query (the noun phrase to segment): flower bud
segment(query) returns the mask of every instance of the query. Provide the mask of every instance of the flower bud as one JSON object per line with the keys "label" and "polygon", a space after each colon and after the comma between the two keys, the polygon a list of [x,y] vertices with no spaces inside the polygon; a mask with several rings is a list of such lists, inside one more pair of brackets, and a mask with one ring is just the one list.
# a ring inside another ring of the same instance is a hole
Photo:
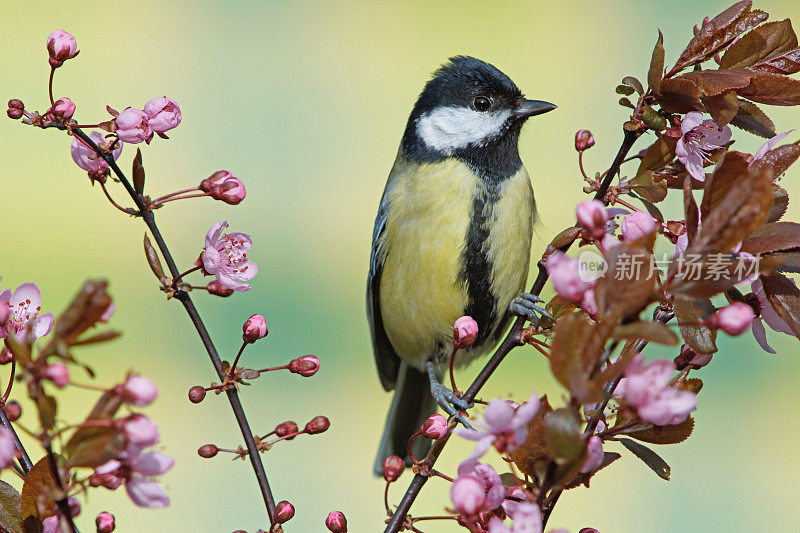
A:
{"label": "flower bud", "polygon": [[125,142],[134,143],[140,143],[144,141],[149,141],[153,135],[153,129],[149,126],[147,115],[141,110],[130,107],[128,107],[113,119],[116,127],[116,133],[119,139]]}
{"label": "flower bud", "polygon": [[589,527],[585,528],[583,528],[578,532],[581,533],[599,533],[599,531],[597,529]]}
{"label": "flower bud", "polygon": [[242,181],[235,177],[231,177],[223,182],[223,183],[211,191],[211,197],[217,200],[221,200],[230,205],[238,205],[246,196],[246,190]]}
{"label": "flower bud", "polygon": [[420,428],[422,435],[428,438],[436,440],[443,438],[447,434],[448,424],[444,416],[438,414],[434,414],[427,419]]}
{"label": "flower bud", "polygon": [[52,109],[52,113],[57,117],[65,119],[70,119],[73,115],[75,111],[76,107],[74,103],[68,98],[64,97],[56,100]]}
{"label": "flower bud", "polygon": [[157,389],[155,384],[149,379],[139,375],[131,375],[122,388],[123,392],[122,394],[125,401],[139,407],[148,405],[154,401],[157,395]]}
{"label": "flower bud", "polygon": [[213,444],[207,444],[202,446],[198,450],[198,455],[204,458],[211,458],[215,456],[218,452],[218,448]]}
{"label": "flower bud", "polygon": [[8,419],[12,422],[20,418],[21,414],[21,405],[17,401],[13,400],[5,404],[4,408]]}
{"label": "flower bud", "polygon": [[[280,424],[275,428],[275,433],[278,437],[282,437],[296,433],[300,430],[299,429],[296,423],[292,421],[287,421]],[[294,439],[294,436],[290,436],[285,440],[290,440]]]}
{"label": "flower bud", "polygon": [[191,402],[196,404],[202,402],[206,395],[206,391],[204,387],[197,385],[199,386],[194,386],[189,389],[188,397]]}
{"label": "flower bud", "polygon": [[484,503],[486,494],[485,485],[472,476],[464,476],[456,479],[451,486],[450,495],[455,508],[460,514],[469,515],[475,514],[481,507]]}
{"label": "flower bud", "polygon": [[594,146],[595,142],[592,134],[589,130],[583,129],[576,132],[575,139],[575,148],[578,152],[582,152]]}
{"label": "flower bud", "polygon": [[69,383],[69,374],[67,366],[58,362],[47,366],[43,373],[44,378],[51,381],[61,389]]}
{"label": "flower bud", "polygon": [[230,178],[235,178],[235,176],[226,170],[218,170],[206,179],[202,180],[199,186],[200,190],[204,192],[210,192]]}
{"label": "flower bud", "polygon": [[597,200],[590,200],[578,204],[576,211],[576,215],[579,225],[588,230],[593,238],[600,239],[606,234],[606,223],[610,218],[603,203]]}
{"label": "flower bud", "polygon": [[620,225],[623,239],[628,242],[634,241],[646,235],[654,233],[657,229],[656,220],[648,213],[644,211],[638,211],[630,215],[624,217]]}
{"label": "flower bud", "polygon": [[401,475],[406,467],[406,465],[402,458],[396,455],[392,455],[384,460],[383,467],[383,476],[386,481],[390,483],[396,481]]}
{"label": "flower bud", "polygon": [[226,297],[232,295],[235,291],[223,285],[217,280],[212,280],[214,281],[209,282],[206,288],[210,294],[216,295],[222,297]]}
{"label": "flower bud", "polygon": [[309,377],[313,375],[318,371],[320,364],[318,358],[312,355],[307,355],[294,359],[289,363],[288,368],[290,372],[298,374],[304,377]]}
{"label": "flower bud", "polygon": [[752,307],[742,302],[735,302],[720,309],[713,315],[709,318],[709,325],[720,329],[731,336],[739,335],[750,328],[755,317]]}
{"label": "flower bud", "polygon": [[46,42],[46,47],[48,51],[50,65],[55,68],[60,67],[63,62],[76,56],[78,53],[77,43],[75,37],[62,29],[58,29],[49,35]]}
{"label": "flower bud", "polygon": [[677,370],[682,370],[690,366],[693,368],[698,369],[704,367],[711,361],[713,354],[699,354],[686,345],[684,344],[679,355],[674,360],[674,365]]}
{"label": "flower bud", "polygon": [[23,110],[21,109],[9,107],[7,110],[7,116],[12,119],[16,120],[21,118],[24,114]]}
{"label": "flower bud", "polygon": [[583,280],[580,268],[580,260],[566,256],[563,252],[557,251],[548,258],[545,265],[554,287],[558,294],[569,301],[576,303],[582,303],[585,293],[591,288],[591,284]]}
{"label": "flower bud", "polygon": [[10,99],[8,102],[8,107],[10,108],[14,108],[22,110],[24,110],[24,105],[22,101],[18,99]]}
{"label": "flower bud", "polygon": [[139,449],[143,449],[158,443],[160,439],[158,426],[150,420],[147,416],[140,414],[133,414],[122,420],[122,430],[128,440],[129,445]]}
{"label": "flower bud", "polygon": [[115,529],[115,518],[113,514],[104,511],[98,514],[95,521],[97,533],[112,533]]}
{"label": "flower bud", "polygon": [[78,517],[82,509],[80,502],[77,498],[73,497],[69,497],[68,503],[72,517]]}
{"label": "flower bud", "polygon": [[295,515],[295,510],[292,504],[287,501],[281,501],[276,505],[275,509],[275,513],[273,518],[276,524],[282,524],[287,522]]}
{"label": "flower bud", "polygon": [[[72,140],[71,147],[71,155],[75,163],[83,169],[92,172],[106,171],[109,165],[91,148],[76,137]],[[102,132],[94,131],[89,134],[90,139],[99,147],[104,147],[108,148],[108,144]],[[122,142],[117,142],[112,154],[115,161],[119,156],[122,149]]]}
{"label": "flower bud", "polygon": [[330,426],[330,422],[328,418],[324,416],[317,416],[307,423],[304,429],[305,432],[309,434],[316,434],[321,433],[327,430]]}
{"label": "flower bud", "polygon": [[333,533],[347,533],[347,523],[345,515],[339,511],[332,511],[328,516],[325,522],[327,529]]}
{"label": "flower bud", "polygon": [[148,123],[154,132],[164,132],[177,127],[180,123],[182,117],[180,109],[174,101],[166,97],[158,97],[152,99],[145,104],[144,108],[144,112],[148,117]]}
{"label": "flower bud", "polygon": [[455,320],[453,334],[453,343],[456,348],[461,349],[471,346],[477,338],[478,334],[478,324],[471,316],[463,316]]}
{"label": "flower bud", "polygon": [[243,325],[243,341],[246,343],[254,343],[255,341],[264,337],[268,334],[268,330],[265,319],[262,315],[254,314],[248,318],[246,322]]}

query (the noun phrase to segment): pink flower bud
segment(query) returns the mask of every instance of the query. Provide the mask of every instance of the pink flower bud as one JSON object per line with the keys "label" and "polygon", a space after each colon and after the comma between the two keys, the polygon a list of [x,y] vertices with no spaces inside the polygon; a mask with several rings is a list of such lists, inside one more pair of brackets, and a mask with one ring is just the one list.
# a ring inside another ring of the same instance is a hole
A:
{"label": "pink flower bud", "polygon": [[[286,421],[276,426],[275,430],[275,434],[279,437],[283,437],[290,434],[297,433],[299,429],[297,425],[294,421]],[[295,437],[291,437],[286,440],[290,440]]]}
{"label": "pink flower bud", "polygon": [[210,192],[218,187],[228,179],[236,177],[227,170],[220,170],[217,171],[207,178],[201,181],[199,188],[204,192]]}
{"label": "pink flower bud", "polygon": [[46,47],[48,51],[50,64],[55,68],[61,66],[63,62],[76,56],[78,53],[77,43],[75,37],[62,29],[58,29],[49,35],[46,42]]}
{"label": "pink flower bud", "polygon": [[158,97],[152,99],[145,104],[144,111],[148,118],[148,123],[154,132],[164,132],[179,126],[182,117],[180,109],[174,101],[166,97]]}
{"label": "pink flower bud", "polygon": [[4,409],[8,418],[12,422],[20,418],[21,414],[21,405],[17,401],[13,400],[5,404]]}
{"label": "pink flower bud", "polygon": [[299,374],[304,377],[309,377],[313,375],[318,371],[320,364],[318,358],[312,355],[306,355],[292,360],[289,364],[288,369],[293,373]]}
{"label": "pink flower bud", "polygon": [[22,101],[18,99],[10,99],[8,102],[8,107],[17,109],[24,110],[24,105]]}
{"label": "pink flower bud", "polygon": [[287,501],[281,501],[276,505],[275,510],[274,521],[279,524],[287,523],[295,514],[295,510],[292,504]]}
{"label": "pink flower bud", "polygon": [[255,314],[247,319],[243,326],[243,341],[246,343],[252,343],[264,337],[268,334],[268,330],[264,316],[257,314]]}
{"label": "pink flower bud", "polygon": [[583,129],[576,132],[575,139],[575,148],[578,152],[582,152],[594,146],[595,142],[592,134],[589,130]]}
{"label": "pink flower bud", "polygon": [[214,280],[209,282],[206,288],[210,294],[216,295],[222,297],[227,297],[231,295],[235,292],[234,290],[224,286],[218,280]]}
{"label": "pink flower bud", "polygon": [[347,533],[347,523],[345,515],[339,511],[332,511],[328,516],[325,522],[327,529],[333,533]]}
{"label": "pink flower bud", "polygon": [[453,343],[456,348],[461,349],[471,346],[477,338],[479,329],[476,321],[471,316],[463,316],[455,320],[453,334]]}
{"label": "pink flower bud", "polygon": [[599,469],[602,464],[604,458],[604,454],[602,442],[602,439],[596,435],[593,435],[589,440],[587,444],[587,449],[586,458],[581,469],[581,473],[592,473]]}
{"label": "pink flower bud", "polygon": [[634,241],[646,235],[651,234],[656,231],[657,225],[656,220],[648,213],[644,211],[638,211],[623,218],[621,225],[621,231],[623,239],[628,242]]}
{"label": "pink flower bud", "polygon": [[9,107],[7,110],[7,116],[12,119],[16,120],[21,118],[24,114],[24,112],[22,109]]}
{"label": "pink flower bud", "polygon": [[741,334],[750,328],[755,317],[752,307],[742,302],[735,302],[718,310],[709,320],[710,325],[716,327],[733,336]]}
{"label": "pink flower bud", "polygon": [[[108,164],[91,148],[76,137],[72,140],[71,147],[71,155],[75,163],[83,169],[92,172],[104,171],[108,169]],[[90,139],[99,147],[104,148],[109,146],[105,138],[101,132],[94,131],[89,134]],[[114,161],[118,158],[122,149],[122,142],[117,142],[112,154]]]}
{"label": "pink flower bud", "polygon": [[304,429],[305,432],[309,434],[316,434],[321,433],[327,430],[330,426],[330,422],[328,418],[324,416],[317,416],[307,423]]}
{"label": "pink flower bud", "polygon": [[158,428],[147,416],[140,414],[133,414],[122,420],[122,429],[128,440],[129,445],[140,450],[154,445],[158,443],[160,439]]}
{"label": "pink flower bud", "polygon": [[712,359],[713,354],[699,354],[686,345],[684,344],[679,355],[674,359],[674,365],[677,370],[682,370],[691,365],[693,368],[698,369],[707,365]]}
{"label": "pink flower bud", "polygon": [[475,514],[481,507],[485,500],[485,484],[474,477],[470,476],[464,476],[456,479],[451,486],[450,495],[455,508],[460,514],[469,515]]}
{"label": "pink flower bud", "polygon": [[18,452],[15,442],[9,430],[4,427],[0,426],[0,469],[4,469],[10,466]]}
{"label": "pink flower bud", "polygon": [[190,402],[197,404],[198,403],[202,402],[206,395],[206,391],[204,387],[200,386],[194,386],[190,388],[188,395]]}
{"label": "pink flower bud", "polygon": [[157,386],[149,379],[139,375],[131,375],[123,386],[123,396],[125,401],[139,407],[148,405],[154,401],[157,395]]}
{"label": "pink flower bud", "polygon": [[69,383],[69,371],[65,364],[55,363],[47,367],[44,372],[44,378],[50,380],[58,387],[62,388]]}
{"label": "pink flower bud", "polygon": [[447,434],[448,424],[444,416],[438,414],[434,414],[428,418],[420,428],[422,435],[428,438],[436,440],[443,438]]}
{"label": "pink flower bud", "polygon": [[73,115],[76,109],[75,104],[68,98],[64,97],[59,99],[55,101],[52,112],[56,116],[65,119],[70,119]]}
{"label": "pink flower bud", "polygon": [[383,478],[390,483],[396,481],[401,475],[405,469],[406,465],[402,458],[396,455],[392,455],[384,460],[383,467]]}
{"label": "pink flower bud", "polygon": [[95,521],[97,533],[112,533],[115,529],[115,518],[113,514],[104,511],[98,514]]}
{"label": "pink flower bud", "polygon": [[123,141],[136,144],[145,141],[149,141],[153,135],[153,129],[149,126],[147,115],[141,110],[129,107],[115,117],[114,122],[116,126],[116,133],[119,139]]}
{"label": "pink flower bud", "polygon": [[550,256],[546,262],[546,268],[555,289],[559,295],[568,300],[575,303],[582,303],[585,292],[591,288],[590,282],[583,280],[581,275],[580,266],[580,260],[566,256],[563,252],[557,251]]}
{"label": "pink flower bud", "polygon": [[230,205],[238,205],[246,196],[246,190],[242,181],[234,177],[226,179],[221,185],[211,190],[211,197],[217,200],[221,200]]}
{"label": "pink flower bud", "polygon": [[606,223],[610,218],[603,203],[597,200],[588,200],[577,205],[576,212],[577,220],[580,226],[588,230],[592,237],[596,239],[602,239],[606,233]]}
{"label": "pink flower bud", "polygon": [[207,444],[202,446],[198,450],[198,455],[204,458],[211,458],[218,454],[218,447],[213,444]]}

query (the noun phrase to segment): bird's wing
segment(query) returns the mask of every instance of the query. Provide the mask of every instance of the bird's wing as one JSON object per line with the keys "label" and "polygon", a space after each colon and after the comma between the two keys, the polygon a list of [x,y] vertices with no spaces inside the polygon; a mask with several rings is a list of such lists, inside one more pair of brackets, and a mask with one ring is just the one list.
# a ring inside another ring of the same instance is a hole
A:
{"label": "bird's wing", "polygon": [[367,281],[367,292],[366,297],[367,317],[369,322],[375,360],[381,384],[387,392],[395,388],[400,364],[400,359],[391,344],[385,332],[381,315],[379,295],[381,275],[385,261],[385,229],[389,206],[387,192],[391,182],[391,177],[382,196],[374,227],[370,260],[370,268]]}

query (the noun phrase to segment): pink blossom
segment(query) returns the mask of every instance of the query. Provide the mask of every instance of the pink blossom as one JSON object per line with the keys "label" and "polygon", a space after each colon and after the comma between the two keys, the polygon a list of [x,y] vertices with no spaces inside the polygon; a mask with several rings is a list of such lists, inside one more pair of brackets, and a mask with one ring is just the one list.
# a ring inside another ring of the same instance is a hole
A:
{"label": "pink blossom", "polygon": [[320,368],[320,361],[315,355],[304,355],[289,362],[288,370],[293,373],[298,374],[304,377],[309,377],[314,375]]}
{"label": "pink blossom", "polygon": [[42,533],[61,533],[62,531],[69,530],[69,527],[66,521],[62,519],[60,514],[56,514],[50,516],[46,518],[42,521]]}
{"label": "pink blossom", "polygon": [[587,453],[585,461],[581,469],[581,473],[592,473],[599,469],[602,464],[604,457],[602,439],[596,435],[593,435],[589,440],[587,444]]}
{"label": "pink blossom", "polygon": [[689,413],[696,409],[696,395],[688,391],[682,391],[669,386],[669,382],[674,372],[674,367],[671,361],[664,359],[655,360],[644,366],[642,354],[637,354],[625,373],[625,378],[621,380],[615,392],[616,395],[623,395],[626,401],[632,406],[636,408],[640,418],[658,425],[671,425],[680,423],[686,419]]}
{"label": "pink blossom", "polygon": [[[790,335],[794,335],[792,330],[789,326],[775,311],[765,295],[763,288],[763,284],[760,279],[756,279],[751,285],[752,290],[757,299],[760,310],[760,316],[754,319],[752,325],[752,331],[756,340],[762,349],[770,353],[775,354],[776,352],[767,342],[764,322],[772,330]],[[794,280],[790,280],[793,285],[796,285]]]}
{"label": "pink blossom", "polygon": [[591,283],[583,279],[584,275],[581,272],[581,265],[579,260],[575,258],[571,258],[562,252],[556,251],[547,259],[546,268],[553,284],[553,286],[560,296],[575,303],[580,303],[583,299],[584,293],[590,288]]}
{"label": "pink blossom", "polygon": [[113,459],[96,468],[95,474],[99,476],[112,476],[122,480],[125,484],[126,490],[133,503],[141,507],[156,508],[169,506],[169,498],[158,483],[149,479],[167,472],[174,464],[174,459],[156,452],[151,452],[143,455],[138,455],[120,460]]}
{"label": "pink blossom", "polygon": [[97,515],[95,521],[96,529],[97,533],[112,533],[115,528],[115,519],[114,515],[108,512],[103,511]]}
{"label": "pink blossom", "polygon": [[585,291],[582,299],[579,305],[580,309],[581,308],[585,311],[593,318],[597,318],[598,313],[598,309],[594,293],[594,285]]}
{"label": "pink blossom", "polygon": [[164,132],[174,128],[180,124],[182,116],[179,106],[172,100],[164,96],[154,98],[147,102],[144,107],[144,112],[148,118],[148,123],[154,132]]}
{"label": "pink blossom", "polygon": [[478,420],[475,425],[478,429],[473,430],[462,428],[454,430],[458,435],[469,440],[477,441],[475,449],[468,459],[476,459],[482,456],[493,444],[500,453],[512,451],[524,441],[527,436],[530,422],[539,410],[540,404],[538,394],[534,391],[530,399],[516,408],[510,403],[501,399],[495,399],[491,400],[484,411],[482,420]]}
{"label": "pink blossom", "polygon": [[468,459],[461,463],[458,469],[458,478],[454,481],[450,492],[453,503],[458,513],[466,515],[474,515],[483,511],[491,511],[502,504],[505,494],[505,490],[500,477],[489,464],[480,464],[477,460]]}
{"label": "pink blossom", "polygon": [[497,517],[492,517],[489,523],[488,533],[541,533],[543,525],[541,512],[538,506],[534,504],[526,501],[517,503],[513,506],[509,515],[513,522],[510,529]]}
{"label": "pink blossom", "polygon": [[657,228],[657,222],[650,214],[644,211],[638,211],[622,219],[621,225],[621,231],[623,239],[628,242],[636,240],[646,235],[654,233]]}
{"label": "pink blossom", "polygon": [[471,346],[477,338],[479,331],[478,323],[471,316],[463,316],[455,320],[453,332],[453,342],[455,347],[461,349]]}
{"label": "pink blossom", "polygon": [[46,47],[48,51],[50,64],[55,68],[61,66],[64,61],[75,57],[78,53],[77,43],[74,36],[62,29],[58,29],[50,34],[46,41]]}
{"label": "pink blossom", "polygon": [[160,438],[158,426],[150,420],[147,416],[140,414],[133,414],[124,419],[122,425],[124,433],[127,439],[128,445],[126,449],[127,454],[133,456],[137,455],[146,448],[153,446],[159,442]]}
{"label": "pink blossom", "polygon": [[436,440],[443,438],[447,434],[448,426],[447,420],[441,414],[434,414],[427,419],[420,428],[422,435],[428,438]]}
{"label": "pink blossom", "polygon": [[258,272],[257,265],[247,258],[247,250],[251,248],[252,242],[250,235],[242,233],[223,234],[222,231],[229,225],[225,220],[214,225],[207,234],[205,240],[205,247],[202,257],[202,265],[206,274],[215,275],[218,281],[226,287],[238,291],[246,291],[250,289],[250,285],[242,282],[251,280]]}
{"label": "pink blossom", "polygon": [[75,104],[68,98],[64,97],[56,100],[52,109],[53,114],[64,119],[68,119],[72,117],[76,109]]}
{"label": "pink blossom", "polygon": [[[97,155],[95,151],[78,138],[76,137],[72,139],[71,148],[71,154],[74,161],[78,166],[85,170],[92,172],[99,172],[107,170],[109,168],[107,163]],[[89,133],[90,139],[99,147],[103,149],[109,148],[109,145],[102,133],[97,131]],[[114,161],[118,158],[122,149],[122,142],[117,142],[112,154]]]}
{"label": "pink blossom", "polygon": [[148,405],[154,401],[157,395],[157,386],[149,379],[139,375],[131,375],[126,381],[123,387],[123,396],[126,402],[139,407]]}
{"label": "pink blossom", "polygon": [[580,203],[576,208],[576,215],[579,225],[588,230],[591,236],[596,239],[602,239],[606,233],[606,224],[609,219],[609,215],[604,204],[597,200],[591,200]]}
{"label": "pink blossom", "polygon": [[753,156],[749,164],[750,167],[757,161],[763,158],[766,153],[771,150],[782,140],[795,130],[791,130],[784,133],[776,135],[771,138],[765,142]]}
{"label": "pink blossom", "polygon": [[268,332],[266,321],[263,315],[255,314],[250,316],[243,325],[243,341],[246,343],[252,343],[266,336]]}
{"label": "pink blossom", "polygon": [[18,453],[14,438],[9,430],[4,427],[0,427],[0,469],[8,468],[12,463]]}
{"label": "pink blossom", "polygon": [[720,127],[712,120],[702,120],[702,112],[689,112],[684,118],[681,125],[682,136],[678,141],[676,147],[676,155],[686,168],[687,172],[695,179],[699,181],[705,181],[704,161],[709,161],[708,152],[721,147],[731,139],[732,133],[728,126]]}
{"label": "pink blossom", "polygon": [[[49,334],[54,323],[54,316],[51,312],[39,315],[41,308],[41,294],[37,285],[33,283],[26,283],[21,285],[12,293],[10,288],[0,292],[0,303],[7,303],[11,315],[6,319],[5,328],[0,328],[0,338],[4,338],[9,334],[13,334],[17,340],[24,341],[27,336],[32,336],[34,340],[45,336]],[[28,326],[32,323],[30,332]]]}
{"label": "pink blossom", "polygon": [[752,307],[746,303],[740,302],[735,302],[718,310],[715,314],[711,316],[709,321],[710,325],[714,326],[722,330],[729,335],[739,335],[750,328],[755,317]]}
{"label": "pink blossom", "polygon": [[233,174],[226,170],[220,170],[215,172],[210,176],[202,180],[198,188],[204,192],[210,192],[221,185],[227,180],[235,177]]}
{"label": "pink blossom", "polygon": [[61,388],[65,387],[69,382],[69,371],[65,364],[58,363],[48,365],[44,372],[44,377],[52,382],[57,386]]}
{"label": "pink blossom", "polygon": [[239,179],[234,177],[230,177],[217,187],[211,191],[211,197],[217,200],[221,200],[230,205],[237,205],[243,201],[246,196],[246,190],[243,182]]}
{"label": "pink blossom", "polygon": [[153,135],[153,131],[148,122],[148,116],[142,111],[136,108],[128,107],[113,119],[116,126],[116,134],[121,141],[127,142],[135,144],[145,141],[149,142]]}

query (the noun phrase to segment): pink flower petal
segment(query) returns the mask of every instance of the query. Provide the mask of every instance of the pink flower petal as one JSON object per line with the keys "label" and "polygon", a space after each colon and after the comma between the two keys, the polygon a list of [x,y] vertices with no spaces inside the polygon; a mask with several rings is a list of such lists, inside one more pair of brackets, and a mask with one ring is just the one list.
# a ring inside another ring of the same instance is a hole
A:
{"label": "pink flower petal", "polygon": [[766,336],[766,332],[761,317],[759,317],[754,320],[751,328],[755,339],[762,349],[772,354],[776,354],[776,351],[768,344]]}
{"label": "pink flower petal", "polygon": [[206,236],[205,243],[206,248],[212,247],[216,244],[220,237],[223,231],[228,225],[227,221],[222,221],[215,224],[209,231]]}
{"label": "pink flower petal", "polygon": [[133,470],[147,477],[160,475],[171,469],[175,462],[174,458],[165,455],[157,452],[150,452],[139,457],[133,464]]}
{"label": "pink flower petal", "polygon": [[33,328],[33,332],[36,338],[40,338],[48,335],[51,331],[54,324],[54,314],[49,312],[42,315],[38,316],[35,320]]}
{"label": "pink flower petal", "polygon": [[24,283],[15,290],[9,301],[10,307],[15,307],[22,303],[30,302],[29,306],[34,310],[41,305],[41,293],[38,287],[35,283]]}
{"label": "pink flower petal", "polygon": [[158,483],[141,478],[132,478],[126,484],[126,491],[133,503],[141,507],[154,508],[161,508],[169,506],[170,501],[163,489]]}
{"label": "pink flower petal", "polygon": [[207,247],[203,253],[203,267],[205,271],[209,274],[213,275],[217,273],[221,263],[221,257],[219,252],[216,248],[212,247]]}

